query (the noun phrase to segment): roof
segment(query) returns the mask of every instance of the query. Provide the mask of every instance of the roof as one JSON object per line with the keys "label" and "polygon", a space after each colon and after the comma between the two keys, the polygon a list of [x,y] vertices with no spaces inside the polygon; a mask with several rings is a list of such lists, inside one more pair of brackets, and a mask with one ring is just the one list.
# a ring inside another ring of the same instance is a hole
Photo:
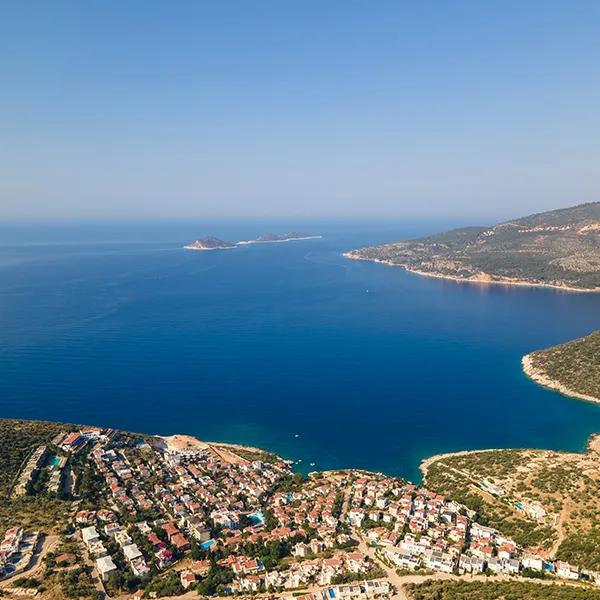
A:
{"label": "roof", "polygon": [[175,546],[180,547],[184,546],[189,544],[188,540],[182,535],[178,533],[171,538],[171,541]]}
{"label": "roof", "polygon": [[57,564],[74,562],[76,559],[76,555],[72,553],[67,552],[60,555],[55,558]]}
{"label": "roof", "polygon": [[110,572],[117,569],[117,568],[110,556],[99,558],[96,561],[97,569],[101,574],[105,573]]}
{"label": "roof", "polygon": [[94,526],[88,526],[90,527],[83,528],[81,531],[83,541],[86,542],[90,541],[99,537],[99,535],[97,531]]}
{"label": "roof", "polygon": [[136,544],[130,544],[123,547],[123,552],[126,558],[130,560],[130,561],[142,555],[142,554]]}
{"label": "roof", "polygon": [[78,432],[74,432],[67,435],[63,442],[65,445],[69,445],[79,439],[80,435]]}

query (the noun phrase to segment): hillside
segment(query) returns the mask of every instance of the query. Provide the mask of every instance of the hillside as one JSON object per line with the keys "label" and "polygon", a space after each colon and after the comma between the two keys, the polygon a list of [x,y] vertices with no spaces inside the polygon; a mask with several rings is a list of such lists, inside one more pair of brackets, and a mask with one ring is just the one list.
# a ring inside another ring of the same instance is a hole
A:
{"label": "hillside", "polygon": [[0,535],[4,533],[5,529],[16,522],[32,528],[43,528],[49,531],[61,523],[60,515],[64,511],[64,507],[60,500],[46,496],[30,496],[14,497],[12,493],[17,476],[26,461],[37,447],[49,444],[53,437],[59,433],[68,430],[70,426],[57,423],[9,419],[0,419]]}
{"label": "hillside", "polygon": [[591,589],[578,589],[571,586],[551,586],[530,582],[505,581],[501,582],[483,581],[450,581],[428,580],[424,582],[406,585],[406,590],[411,600],[600,600],[600,591]]}
{"label": "hillside", "polygon": [[394,242],[352,251],[344,255],[349,258],[374,261],[403,267],[407,270],[425,275],[469,281],[546,285],[570,289],[600,291],[600,201],[533,215],[487,227],[468,227],[414,240]]}
{"label": "hillside", "polygon": [[11,419],[0,419],[0,504],[7,503],[16,476],[24,462],[37,446],[44,444],[48,444],[57,433],[67,430],[69,426],[56,423],[37,421],[31,421]]}
{"label": "hillside", "polygon": [[543,350],[534,352],[523,358],[523,366],[526,373],[535,381],[540,384],[568,395],[600,403],[600,330],[588,336]]}
{"label": "hillside", "polygon": [[502,450],[479,451],[445,456],[430,462],[424,468],[424,483],[426,487],[453,498],[477,512],[479,521],[499,530],[524,546],[543,550],[549,555],[583,567],[600,569],[600,498],[597,492],[600,481],[600,457],[597,437],[591,441],[588,450],[582,453],[571,453],[546,450]]}

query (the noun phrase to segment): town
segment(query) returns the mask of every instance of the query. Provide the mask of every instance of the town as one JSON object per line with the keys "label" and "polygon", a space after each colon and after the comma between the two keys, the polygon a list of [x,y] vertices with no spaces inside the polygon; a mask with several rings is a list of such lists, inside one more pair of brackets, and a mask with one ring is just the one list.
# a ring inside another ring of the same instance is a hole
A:
{"label": "town", "polygon": [[[56,551],[48,556],[58,566],[79,562],[89,565],[94,586],[108,597],[132,598],[172,596],[196,589],[200,595],[261,594],[305,600],[392,597],[403,577],[412,574],[459,576],[529,576],[600,584],[600,575],[523,550],[514,541],[477,522],[476,513],[453,501],[397,478],[360,471],[316,472],[306,476],[293,472],[292,463],[257,449],[205,443],[187,436],[142,437],[106,429],[90,428],[58,434],[50,444],[35,449],[17,477],[13,495],[65,490],[74,497],[67,525],[77,553]],[[6,533],[0,547],[0,582],[26,577],[38,544],[38,532],[26,531],[16,522]],[[498,496],[504,492],[488,480],[481,484]]]}

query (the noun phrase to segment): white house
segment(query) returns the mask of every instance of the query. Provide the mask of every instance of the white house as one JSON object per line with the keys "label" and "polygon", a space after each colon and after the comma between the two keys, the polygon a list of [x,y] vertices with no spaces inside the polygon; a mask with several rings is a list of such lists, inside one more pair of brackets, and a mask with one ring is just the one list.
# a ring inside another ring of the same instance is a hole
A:
{"label": "white house", "polygon": [[100,539],[98,532],[94,526],[89,526],[81,530],[82,539],[85,544],[89,547],[90,543],[97,541]]}
{"label": "white house", "polygon": [[110,556],[106,556],[96,559],[96,565],[97,569],[102,579],[105,581],[112,575],[117,572],[117,567]]}

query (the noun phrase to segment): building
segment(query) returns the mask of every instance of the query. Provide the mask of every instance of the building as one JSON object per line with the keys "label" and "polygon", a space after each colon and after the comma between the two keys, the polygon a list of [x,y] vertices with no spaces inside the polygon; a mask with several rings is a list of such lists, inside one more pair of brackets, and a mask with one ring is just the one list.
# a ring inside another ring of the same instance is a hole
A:
{"label": "building", "polygon": [[97,569],[103,581],[107,580],[113,575],[117,572],[117,567],[110,556],[106,556],[96,559],[96,565]]}
{"label": "building", "polygon": [[459,572],[464,573],[482,573],[485,569],[485,561],[478,557],[474,556],[470,557],[465,555],[461,555],[459,562]]}
{"label": "building", "polygon": [[82,528],[81,533],[83,542],[89,547],[91,543],[95,542],[100,540],[100,537],[95,527],[93,526]]}

